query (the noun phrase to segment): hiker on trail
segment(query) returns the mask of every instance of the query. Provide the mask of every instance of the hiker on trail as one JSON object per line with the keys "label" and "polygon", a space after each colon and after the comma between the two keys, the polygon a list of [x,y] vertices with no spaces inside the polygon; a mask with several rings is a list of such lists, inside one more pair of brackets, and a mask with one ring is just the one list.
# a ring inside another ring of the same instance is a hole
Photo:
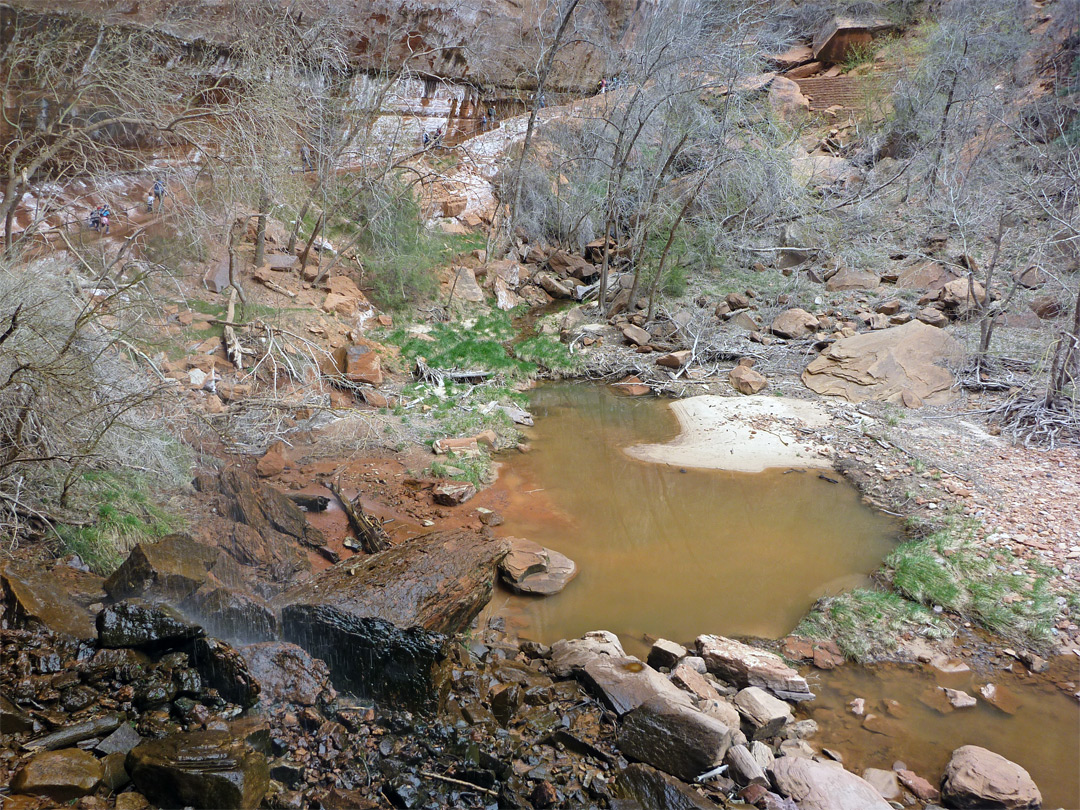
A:
{"label": "hiker on trail", "polygon": [[422,136],[423,148],[426,149],[428,148],[430,142],[430,138],[428,133],[425,129]]}
{"label": "hiker on trail", "polygon": [[494,105],[490,105],[488,111],[488,117],[493,127],[496,119],[496,110]]}
{"label": "hiker on trail", "polygon": [[108,205],[103,205],[100,210],[100,231],[105,235],[109,235],[110,225],[110,221],[111,211]]}
{"label": "hiker on trail", "polygon": [[159,211],[163,201],[163,199],[166,194],[165,184],[163,179],[159,177],[155,180],[152,191],[153,196],[156,198]]}
{"label": "hiker on trail", "polygon": [[100,228],[101,212],[101,208],[99,207],[91,210],[89,217],[89,227],[97,232]]}
{"label": "hiker on trail", "polygon": [[148,194],[146,203],[147,205],[147,213],[153,213],[155,197],[154,193],[152,191]]}
{"label": "hiker on trail", "polygon": [[599,90],[600,94],[605,94],[608,88],[608,83],[606,78],[601,78],[600,83]]}
{"label": "hiker on trail", "polygon": [[481,131],[486,130],[488,122],[488,118],[486,112],[481,116],[480,127]]}
{"label": "hiker on trail", "polygon": [[307,144],[302,144],[300,150],[300,154],[304,169],[305,172],[309,172],[314,171],[311,149]]}
{"label": "hiker on trail", "polygon": [[434,144],[437,148],[439,146],[442,138],[443,132],[441,127],[439,127],[435,130],[434,137]]}

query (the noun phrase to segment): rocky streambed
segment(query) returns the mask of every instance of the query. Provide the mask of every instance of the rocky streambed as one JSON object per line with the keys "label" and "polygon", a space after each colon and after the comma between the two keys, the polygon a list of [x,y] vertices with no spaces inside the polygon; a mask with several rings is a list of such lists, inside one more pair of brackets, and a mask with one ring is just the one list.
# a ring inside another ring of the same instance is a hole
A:
{"label": "rocky streambed", "polygon": [[[860,705],[839,705],[832,696],[818,713],[814,693],[841,659],[828,644],[787,645],[785,657],[810,659],[822,670],[798,671],[765,644],[752,645],[718,635],[699,635],[688,645],[597,630],[547,644],[469,629],[494,592],[496,573],[509,547],[488,529],[469,526],[420,534],[373,555],[355,555],[315,573],[338,553],[292,500],[234,467],[195,481],[215,515],[192,536],[176,535],[136,548],[108,580],[94,576],[73,557],[47,567],[14,562],[3,567],[0,782],[6,785],[5,807],[40,808],[71,802],[83,808],[203,807],[337,808],[372,807],[726,807],[739,802],[763,808],[1038,807],[1040,790],[1024,768],[985,748],[958,744],[941,763],[883,761],[889,748],[874,757],[846,758],[821,728],[836,728],[828,713],[857,717],[858,727],[886,738],[905,708],[901,700],[868,693]],[[943,700],[964,701],[961,688]]]}

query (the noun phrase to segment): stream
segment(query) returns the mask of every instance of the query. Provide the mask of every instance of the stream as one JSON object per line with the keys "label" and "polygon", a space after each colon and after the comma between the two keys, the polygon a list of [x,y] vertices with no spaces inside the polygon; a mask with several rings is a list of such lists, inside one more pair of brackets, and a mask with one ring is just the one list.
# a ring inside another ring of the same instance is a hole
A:
{"label": "stream", "polygon": [[[547,643],[602,628],[617,633],[629,653],[644,656],[657,636],[689,644],[701,633],[778,638],[790,633],[817,598],[862,585],[901,536],[900,524],[866,506],[855,488],[837,474],[776,469],[760,473],[739,473],[671,467],[634,460],[623,451],[634,444],[666,441],[678,435],[679,425],[663,399],[622,397],[599,385],[561,384],[538,387],[530,404],[537,425],[526,432],[532,450],[503,465],[497,485],[506,503],[499,535],[525,537],[570,556],[580,572],[560,595],[544,599],[515,595],[500,586],[484,617],[504,619],[508,634]],[[985,703],[955,711],[935,698],[942,685],[975,693],[989,679],[967,672],[947,675],[927,667],[847,665],[831,671],[811,671],[818,698],[804,709],[822,728],[814,742],[841,753],[848,769],[889,768],[898,760],[934,781],[940,776],[952,750],[965,743],[985,746],[1026,767],[1043,792],[1045,807],[1080,808],[1080,715],[1074,701],[1043,679],[995,670],[992,679],[1017,698],[1011,715]],[[857,696],[878,719],[867,724],[846,707]],[[1076,679],[1076,661],[1060,661],[1059,680]]]}

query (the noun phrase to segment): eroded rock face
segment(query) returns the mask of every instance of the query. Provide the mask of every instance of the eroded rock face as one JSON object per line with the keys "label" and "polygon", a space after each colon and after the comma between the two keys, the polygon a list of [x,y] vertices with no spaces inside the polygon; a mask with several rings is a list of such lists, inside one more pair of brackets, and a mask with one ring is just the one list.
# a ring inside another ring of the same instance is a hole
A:
{"label": "eroded rock face", "polygon": [[279,597],[284,637],[328,664],[338,687],[419,708],[434,707],[441,664],[446,654],[446,637],[466,628],[492,596],[496,566],[506,552],[505,544],[473,532],[462,530],[427,534],[382,552],[345,561]]}
{"label": "eroded rock face", "polygon": [[203,635],[204,631],[201,627],[188,621],[175,610],[165,605],[152,604],[132,599],[107,606],[97,615],[97,630],[101,646],[114,648],[129,647],[158,650],[172,648]]}
{"label": "eroded rock face", "polygon": [[839,767],[825,764],[804,757],[788,756],[774,761],[768,770],[773,781],[780,793],[793,799],[801,810],[889,810],[890,806],[873,786],[858,776]]}
{"label": "eroded rock face", "polygon": [[987,749],[972,745],[967,745],[954,750],[945,771],[942,783],[941,794],[947,806],[955,808],[980,808],[1012,810],[1024,810],[1041,807],[1042,799],[1040,791],[1024,768]]}
{"label": "eroded rock face", "polygon": [[232,736],[230,732],[203,731],[172,735],[161,739],[148,741],[134,748],[127,756],[126,766],[136,787],[155,805],[165,808],[257,808],[269,787],[269,768],[266,758]]}

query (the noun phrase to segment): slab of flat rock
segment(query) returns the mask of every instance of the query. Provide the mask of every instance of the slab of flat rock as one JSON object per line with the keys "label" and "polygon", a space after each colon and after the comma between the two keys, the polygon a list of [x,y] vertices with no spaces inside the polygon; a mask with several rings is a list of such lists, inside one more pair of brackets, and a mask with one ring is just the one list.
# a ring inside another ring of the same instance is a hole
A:
{"label": "slab of flat rock", "polygon": [[796,756],[786,756],[775,760],[768,770],[774,784],[779,792],[795,801],[800,810],[891,810],[890,806],[873,786],[863,779],[839,767]]}
{"label": "slab of flat rock", "polygon": [[651,335],[645,330],[632,324],[628,324],[622,327],[622,332],[627,341],[636,346],[641,346],[648,345],[652,340]]}
{"label": "slab of flat rock", "polygon": [[629,656],[620,658],[605,656],[598,656],[585,664],[579,675],[604,701],[617,714],[622,715],[636,708],[656,696],[664,696],[673,704],[692,706],[691,697],[676,686],[666,677],[635,657]]}
{"label": "slab of flat rock", "polygon": [[946,806],[954,808],[997,808],[1005,810],[1024,810],[1041,807],[1042,801],[1041,793],[1027,771],[1019,765],[987,749],[972,745],[966,745],[954,750],[943,776],[941,793]]}
{"label": "slab of flat rock", "polygon": [[712,717],[703,713],[681,701],[674,701],[665,695],[655,695],[627,714],[620,729],[618,745],[623,754],[684,780],[689,781],[719,765],[732,744],[733,730]]}
{"label": "slab of flat rock", "polygon": [[454,506],[466,502],[476,494],[476,488],[469,482],[444,482],[435,486],[433,490],[434,503],[445,506]]}
{"label": "slab of flat rock", "polygon": [[103,775],[101,763],[93,754],[76,748],[69,748],[55,751],[44,751],[36,754],[16,772],[11,785],[12,792],[41,796],[60,802],[67,802],[91,793],[99,784]]}
{"label": "slab of flat rock", "polygon": [[633,763],[619,772],[615,782],[615,795],[630,807],[646,810],[717,810],[717,805],[702,796],[678,780],[652,767],[639,763]]}
{"label": "slab of flat rock", "polygon": [[740,687],[756,686],[766,690],[783,699],[799,701],[814,699],[805,679],[789,666],[777,655],[722,636],[702,635],[696,641],[698,654],[704,659],[710,672],[727,682]]}
{"label": "slab of flat rock", "polygon": [[148,649],[163,649],[175,646],[204,635],[203,628],[189,621],[168,605],[146,603],[136,598],[106,606],[97,616],[97,627],[100,646],[113,648],[130,647]]}
{"label": "slab of flat rock", "polygon": [[32,566],[10,561],[0,568],[0,596],[12,605],[15,618],[22,624],[37,624],[53,632],[83,640],[94,640],[97,635],[93,614],[73,598],[64,581],[49,571],[39,570]]}
{"label": "slab of flat rock", "polygon": [[770,331],[777,336],[788,339],[798,339],[811,336],[818,328],[818,319],[810,313],[800,308],[792,308],[783,312],[774,319],[770,326]]}
{"label": "slab of flat rock", "polygon": [[706,701],[718,698],[718,692],[708,680],[700,673],[685,663],[680,663],[672,671],[670,677],[674,684]]}

